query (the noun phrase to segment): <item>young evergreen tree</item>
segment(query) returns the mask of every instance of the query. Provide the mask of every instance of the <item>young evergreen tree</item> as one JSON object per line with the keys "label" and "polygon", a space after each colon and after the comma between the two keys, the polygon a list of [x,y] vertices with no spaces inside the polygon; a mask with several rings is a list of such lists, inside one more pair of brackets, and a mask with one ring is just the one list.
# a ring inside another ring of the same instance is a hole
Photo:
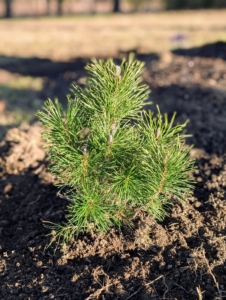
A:
{"label": "young evergreen tree", "polygon": [[83,90],[77,85],[72,86],[73,96],[68,97],[68,106],[65,112],[57,101],[53,102],[49,99],[44,106],[44,111],[39,111],[38,116],[45,128],[43,135],[51,164],[51,171],[59,180],[59,186],[67,189],[67,197],[70,201],[65,224],[57,226],[57,234],[67,240],[74,234],[95,230],[106,232],[113,226],[119,227],[123,224],[131,225],[139,211],[152,215],[159,220],[163,219],[174,198],[182,202],[186,199],[185,195],[191,193],[193,181],[189,174],[193,169],[193,162],[189,157],[189,148],[185,147],[184,132],[185,124],[173,126],[174,116],[170,122],[165,114],[164,118],[159,112],[155,118],[151,112],[141,110],[149,96],[149,90],[147,85],[141,84],[142,80],[141,75],[143,68],[143,63],[134,59],[131,55],[128,61],[123,61],[119,67],[112,60],[104,61],[95,61],[86,67],[90,75]]}

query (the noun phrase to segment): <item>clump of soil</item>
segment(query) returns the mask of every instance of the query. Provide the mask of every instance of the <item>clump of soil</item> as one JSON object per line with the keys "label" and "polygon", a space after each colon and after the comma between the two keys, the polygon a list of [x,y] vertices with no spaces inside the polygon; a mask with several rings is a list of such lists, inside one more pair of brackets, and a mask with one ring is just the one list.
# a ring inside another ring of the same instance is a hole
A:
{"label": "clump of soil", "polygon": [[157,223],[151,218],[140,216],[133,231],[123,227],[122,233],[113,229],[107,234],[81,235],[76,239],[58,249],[54,256],[55,242],[48,249],[47,246],[54,237],[54,232],[48,237],[50,231],[43,226],[45,221],[61,223],[64,219],[64,212],[68,201],[59,197],[52,176],[48,173],[44,150],[41,148],[40,128],[38,124],[25,128],[10,129],[0,145],[0,292],[0,299],[87,299],[176,299],[180,300],[203,299],[223,299],[226,295],[226,142],[226,95],[224,89],[226,64],[222,59],[178,57],[168,53],[159,59],[149,61],[143,79],[150,84],[152,91],[151,99],[160,105],[161,110],[170,114],[177,110],[178,116],[176,121],[181,122],[189,118],[188,133],[194,134],[186,142],[195,145],[191,152],[191,157],[195,159],[197,168],[194,174],[196,181],[194,193],[183,207],[177,202],[163,223]]}

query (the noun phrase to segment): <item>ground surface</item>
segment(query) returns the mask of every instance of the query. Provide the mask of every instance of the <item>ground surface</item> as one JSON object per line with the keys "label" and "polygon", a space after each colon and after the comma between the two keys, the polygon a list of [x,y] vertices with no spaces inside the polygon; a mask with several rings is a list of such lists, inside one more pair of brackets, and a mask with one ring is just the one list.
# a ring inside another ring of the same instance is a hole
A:
{"label": "ground surface", "polygon": [[81,77],[81,71],[87,60],[94,57],[120,57],[126,52],[133,51],[148,55],[152,54],[152,58],[160,53],[165,53],[179,47],[185,48],[198,47],[218,41],[226,42],[226,35],[225,31],[226,23],[225,15],[226,9],[220,10],[207,10],[151,13],[147,14],[95,15],[87,16],[77,15],[69,17],[55,18],[30,18],[6,20],[0,20],[0,126],[14,126],[22,121],[28,121],[33,119],[34,114],[47,97],[63,95],[68,92],[68,85],[61,84],[62,81],[68,83]]}
{"label": "ground surface", "polygon": [[[49,58],[55,61],[65,61],[79,57],[114,56],[121,50],[126,51],[134,49],[147,53],[152,52],[163,52],[182,45],[187,47],[198,46],[218,40],[222,40],[226,41],[225,30],[226,22],[225,17],[226,9],[219,10],[207,10],[171,12],[161,12],[150,14],[139,14],[103,15],[83,16],[77,15],[69,17],[55,18],[45,18],[1,20],[0,25],[0,37],[1,41],[0,50],[0,62],[6,58],[34,57]],[[173,37],[178,34],[184,34],[184,41],[175,41]]]}
{"label": "ground surface", "polygon": [[[50,231],[43,227],[43,221],[62,222],[66,201],[56,196],[57,191],[53,184],[52,176],[46,171],[45,154],[41,148],[40,127],[36,123],[31,126],[9,130],[0,145],[0,232],[1,236],[0,249],[0,299],[160,299],[223,299],[226,295],[226,155],[226,94],[224,89],[226,81],[226,61],[219,57],[224,43],[209,47],[212,57],[206,57],[200,49],[198,57],[180,56],[169,54],[140,56],[146,63],[147,68],[143,79],[151,85],[153,102],[159,104],[163,112],[172,113],[177,110],[177,121],[181,122],[190,119],[187,129],[193,136],[186,141],[195,145],[190,154],[196,161],[197,169],[194,175],[197,181],[193,195],[184,207],[176,204],[169,216],[163,223],[155,223],[152,219],[140,220],[134,233],[125,229],[120,233],[113,231],[106,235],[82,236],[56,252],[54,257],[52,247],[46,249],[49,240],[45,235]],[[57,81],[59,90],[65,89],[70,79]],[[77,81],[85,75],[82,67],[77,69],[79,74]],[[54,88],[50,87],[42,92],[57,93]],[[41,68],[36,67],[37,72],[42,72]]]}

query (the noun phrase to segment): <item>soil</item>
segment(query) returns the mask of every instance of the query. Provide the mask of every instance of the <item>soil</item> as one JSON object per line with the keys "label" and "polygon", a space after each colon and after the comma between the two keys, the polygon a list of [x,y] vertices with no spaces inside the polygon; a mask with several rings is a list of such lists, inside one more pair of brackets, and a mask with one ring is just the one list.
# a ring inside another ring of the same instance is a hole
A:
{"label": "soil", "polygon": [[[74,299],[78,300],[111,299],[176,299],[180,300],[203,299],[222,299],[226,297],[226,112],[226,61],[218,57],[205,57],[200,50],[196,56],[186,56],[169,53],[162,55],[144,55],[140,58],[147,62],[144,79],[150,86],[152,90],[151,98],[154,104],[159,104],[162,112],[172,113],[177,110],[177,123],[190,119],[186,131],[192,135],[186,142],[194,145],[191,151],[191,157],[195,159],[197,168],[194,174],[196,183],[193,195],[184,206],[176,203],[169,215],[163,222],[159,223],[150,218],[145,217],[138,220],[133,232],[124,227],[120,233],[113,229],[107,234],[82,235],[54,252],[55,247],[54,242],[49,248],[50,238],[48,228],[44,227],[44,221],[62,223],[67,201],[59,197],[52,177],[47,170],[47,164],[40,136],[41,127],[38,123],[8,130],[0,145],[0,299],[27,299],[31,300],[42,299]],[[52,72],[42,93],[42,97],[56,95],[62,100],[62,91],[66,90],[71,81],[75,80],[82,85],[85,72],[78,67],[75,77],[71,71],[65,71],[64,67],[58,72]],[[36,72],[41,72],[35,64]],[[151,105],[151,109],[155,110],[155,105]]]}

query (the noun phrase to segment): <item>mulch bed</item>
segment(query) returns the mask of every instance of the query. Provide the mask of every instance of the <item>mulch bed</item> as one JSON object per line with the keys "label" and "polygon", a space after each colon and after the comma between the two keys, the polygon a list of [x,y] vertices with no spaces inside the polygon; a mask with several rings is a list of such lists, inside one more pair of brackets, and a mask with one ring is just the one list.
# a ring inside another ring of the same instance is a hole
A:
{"label": "mulch bed", "polygon": [[[36,123],[30,126],[10,129],[0,144],[0,299],[54,299],[58,300],[74,299],[78,300],[113,299],[176,299],[180,300],[205,299],[224,299],[226,295],[226,118],[226,62],[220,58],[178,56],[168,53],[158,57],[144,56],[146,63],[144,79],[150,86],[152,90],[151,98],[154,104],[150,108],[155,110],[155,104],[159,104],[162,112],[166,112],[170,115],[177,111],[176,122],[183,122],[188,119],[187,132],[192,135],[186,142],[195,146],[191,151],[191,157],[195,159],[197,168],[194,174],[196,183],[193,195],[183,207],[177,202],[163,223],[157,223],[151,218],[141,218],[136,222],[134,232],[124,227],[121,233],[113,230],[107,234],[82,235],[59,248],[54,255],[54,243],[48,248],[51,237],[46,235],[51,232],[43,226],[43,221],[62,222],[67,201],[57,196],[57,190],[54,184],[54,180],[47,170],[47,166],[40,136],[40,125]],[[69,84],[70,80],[63,81],[59,74],[52,79],[60,92]],[[42,94],[56,93],[48,87]]]}

